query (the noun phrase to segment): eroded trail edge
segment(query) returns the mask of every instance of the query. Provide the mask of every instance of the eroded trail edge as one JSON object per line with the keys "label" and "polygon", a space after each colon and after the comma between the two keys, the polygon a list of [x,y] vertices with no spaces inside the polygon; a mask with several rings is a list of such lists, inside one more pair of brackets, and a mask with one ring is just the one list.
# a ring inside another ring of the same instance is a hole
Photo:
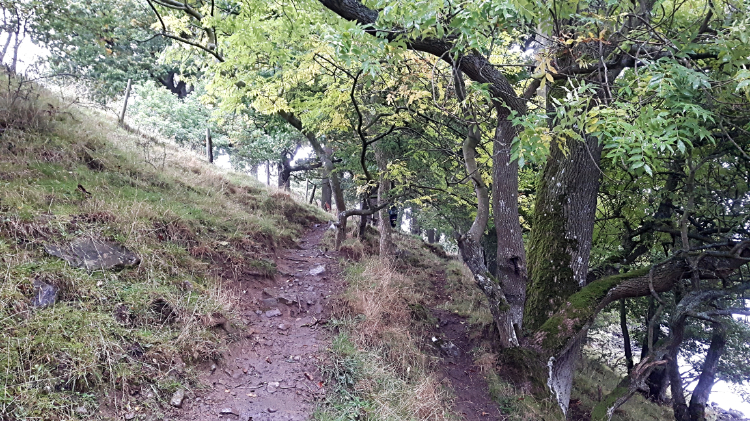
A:
{"label": "eroded trail edge", "polygon": [[258,280],[234,281],[229,286],[240,299],[239,310],[245,326],[231,334],[238,340],[228,345],[228,351],[221,361],[201,366],[200,381],[210,389],[189,392],[179,406],[171,409],[174,418],[186,420],[212,420],[221,419],[251,421],[276,420],[308,420],[315,408],[315,402],[325,397],[325,390],[317,366],[330,341],[328,333],[322,327],[329,315],[328,301],[341,286],[335,252],[326,250],[320,244],[327,225],[321,224],[308,231],[299,242],[299,248],[282,249],[277,255],[277,273],[274,279],[263,282]]}

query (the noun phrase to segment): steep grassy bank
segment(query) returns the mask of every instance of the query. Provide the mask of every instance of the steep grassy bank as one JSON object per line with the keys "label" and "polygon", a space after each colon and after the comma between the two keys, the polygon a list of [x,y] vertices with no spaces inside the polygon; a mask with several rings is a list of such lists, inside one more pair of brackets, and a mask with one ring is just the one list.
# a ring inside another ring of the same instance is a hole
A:
{"label": "steep grassy bank", "polygon": [[[43,419],[104,418],[126,412],[158,414],[177,387],[194,387],[191,364],[219,357],[227,342],[236,339],[227,332],[238,317],[233,311],[233,298],[222,289],[222,279],[256,280],[274,273],[274,249],[292,243],[306,225],[324,216],[312,208],[295,202],[285,193],[269,191],[245,175],[222,171],[170,145],[151,142],[129,134],[98,113],[77,109],[32,85],[11,78],[0,93],[0,257],[2,272],[0,286],[0,327],[5,335],[0,340],[0,419]],[[138,254],[142,262],[136,267],[121,270],[89,271],[72,267],[43,250],[46,244],[61,244],[79,237],[92,237],[114,241]],[[43,308],[32,306],[35,281],[59,287],[56,305]]]}

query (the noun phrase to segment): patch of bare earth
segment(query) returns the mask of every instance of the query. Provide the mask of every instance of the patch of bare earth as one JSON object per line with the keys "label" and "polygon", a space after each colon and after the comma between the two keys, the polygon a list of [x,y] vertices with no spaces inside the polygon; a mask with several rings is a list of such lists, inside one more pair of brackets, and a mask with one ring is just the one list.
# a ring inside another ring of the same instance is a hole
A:
{"label": "patch of bare earth", "polygon": [[244,326],[230,334],[239,339],[228,345],[228,351],[219,362],[203,364],[200,368],[200,381],[206,388],[187,392],[179,408],[172,408],[170,419],[189,420],[215,420],[220,419],[250,421],[277,420],[305,420],[310,418],[316,404],[326,393],[317,365],[331,340],[323,326],[329,315],[328,299],[339,291],[341,285],[336,261],[337,253],[324,251],[319,245],[325,231],[325,224],[310,230],[299,242],[299,248],[284,249],[277,253],[277,273],[273,280],[233,280],[230,287],[240,299],[239,304]]}
{"label": "patch of bare earth", "polygon": [[[475,363],[471,353],[472,349],[479,345],[478,341],[471,338],[466,319],[454,313],[442,309],[432,308],[432,314],[439,322],[434,336],[441,350],[444,361],[442,365],[442,381],[451,385],[456,397],[453,408],[456,413],[462,416],[465,421],[478,421],[501,420],[505,419],[495,403],[490,396],[488,386],[480,368]],[[432,281],[435,292],[436,307],[450,299],[444,290],[446,279],[444,270],[434,274]]]}

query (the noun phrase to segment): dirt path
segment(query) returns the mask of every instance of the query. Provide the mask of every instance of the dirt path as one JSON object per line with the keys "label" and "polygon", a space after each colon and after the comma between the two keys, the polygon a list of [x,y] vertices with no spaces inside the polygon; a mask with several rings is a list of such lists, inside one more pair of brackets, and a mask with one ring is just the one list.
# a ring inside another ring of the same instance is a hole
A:
{"label": "dirt path", "polygon": [[188,393],[180,408],[173,409],[172,418],[187,420],[215,420],[220,419],[250,421],[277,420],[308,420],[315,407],[315,401],[325,396],[325,391],[316,365],[329,342],[328,336],[321,326],[327,316],[327,303],[330,296],[337,294],[338,271],[334,252],[325,252],[319,245],[327,226],[323,225],[314,228],[301,239],[299,249],[286,249],[278,253],[276,278],[265,285],[256,282],[236,281],[231,286],[241,298],[240,311],[247,325],[240,331],[232,334],[244,338],[229,345],[229,351],[220,363],[202,367],[201,383],[211,388]]}
{"label": "dirt path", "polygon": [[[456,397],[454,407],[455,412],[462,415],[465,421],[480,421],[501,420],[505,419],[495,403],[490,397],[487,384],[484,377],[474,362],[470,352],[477,344],[471,340],[465,319],[449,311],[433,308],[432,313],[439,321],[438,337],[441,340],[445,363],[442,367],[443,378],[449,380],[453,388]],[[436,307],[449,299],[444,290],[446,280],[444,271],[439,271],[433,277],[433,286],[435,290]]]}

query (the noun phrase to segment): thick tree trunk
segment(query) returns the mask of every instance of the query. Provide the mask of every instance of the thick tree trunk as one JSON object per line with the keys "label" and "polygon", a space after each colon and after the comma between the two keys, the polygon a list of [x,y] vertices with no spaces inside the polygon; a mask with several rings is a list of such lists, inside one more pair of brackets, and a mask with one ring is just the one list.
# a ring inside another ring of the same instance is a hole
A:
{"label": "thick tree trunk", "polygon": [[710,346],[707,352],[698,383],[694,389],[691,398],[688,409],[691,421],[706,421],[706,417],[705,410],[708,399],[715,381],[715,377],[719,361],[724,351],[726,344],[726,333],[724,327],[721,322],[714,322],[712,325],[713,331]]}
{"label": "thick tree trunk", "polygon": [[428,229],[426,232],[427,236],[427,242],[430,244],[434,244],[436,241],[436,231],[433,227],[432,229]]}
{"label": "thick tree trunk", "polygon": [[528,329],[537,329],[574,293],[585,285],[592,240],[600,173],[598,165],[602,149],[597,139],[590,137],[584,142],[568,142],[567,154],[558,147],[556,142],[552,141],[551,150],[537,192],[529,249],[529,273],[530,281],[524,321]]}
{"label": "thick tree trunk", "polygon": [[265,167],[266,177],[266,185],[269,186],[270,186],[270,169],[271,165],[270,161],[266,161]]}
{"label": "thick tree trunk", "polygon": [[500,343],[504,346],[518,346],[518,336],[523,326],[523,315],[526,298],[527,282],[526,258],[518,210],[518,161],[511,159],[511,144],[517,133],[509,119],[509,112],[503,105],[497,105],[498,119],[493,148],[493,216],[498,240],[497,255],[497,279],[507,299],[508,309],[496,323],[504,327],[500,332]]}

